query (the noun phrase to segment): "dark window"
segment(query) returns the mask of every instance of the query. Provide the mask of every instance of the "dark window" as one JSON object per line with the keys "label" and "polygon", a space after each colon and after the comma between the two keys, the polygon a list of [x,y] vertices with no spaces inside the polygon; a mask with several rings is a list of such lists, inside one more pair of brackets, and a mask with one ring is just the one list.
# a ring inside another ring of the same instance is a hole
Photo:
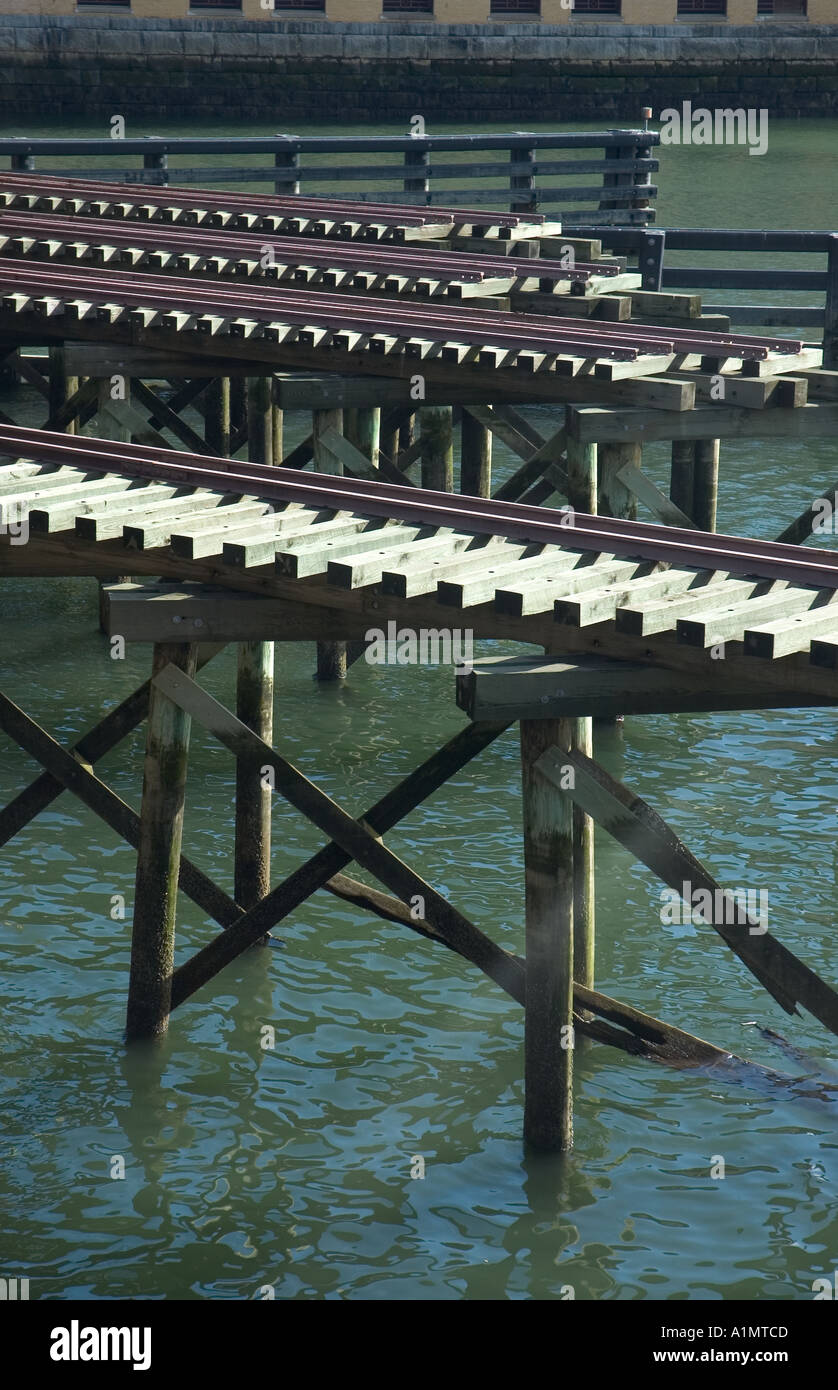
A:
{"label": "dark window", "polygon": [[621,0],[575,0],[573,11],[579,13],[612,14],[620,15],[621,11]]}
{"label": "dark window", "polygon": [[758,0],[758,15],[795,16],[807,16],[807,0]]}
{"label": "dark window", "polygon": [[109,7],[119,6],[127,8],[130,8],[130,0],[77,0],[79,7],[102,5],[106,5]]}
{"label": "dark window", "polygon": [[241,0],[189,0],[189,5],[190,9],[210,8],[241,9]]}
{"label": "dark window", "polygon": [[709,14],[726,16],[727,10],[727,0],[678,0],[678,15],[700,15]]}
{"label": "dark window", "polygon": [[540,14],[541,6],[540,0],[491,0],[490,14],[503,13],[519,13]]}
{"label": "dark window", "polygon": [[434,0],[383,0],[383,12],[416,12],[433,14]]}

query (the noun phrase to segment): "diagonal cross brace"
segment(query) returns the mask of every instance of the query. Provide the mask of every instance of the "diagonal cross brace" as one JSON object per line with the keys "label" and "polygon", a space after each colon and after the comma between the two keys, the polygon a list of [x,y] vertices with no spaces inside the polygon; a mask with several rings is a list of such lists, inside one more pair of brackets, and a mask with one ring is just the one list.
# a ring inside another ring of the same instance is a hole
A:
{"label": "diagonal cross brace", "polygon": [[[685,882],[714,894],[723,890],[703,864],[682,844],[675,833],[647,803],[614,779],[600,765],[577,750],[562,752],[555,748],[547,750],[535,765],[541,774],[554,785],[566,791],[573,801],[677,892]],[[736,921],[730,925],[714,922],[710,924],[787,1013],[794,1013],[799,1002],[833,1033],[838,1034],[838,994],[769,933],[764,931],[736,904]],[[569,764],[574,768],[574,787],[565,786],[567,779],[561,770]]]}
{"label": "diagonal cross brace", "polygon": [[[151,684],[149,680],[133,692],[81,738],[70,750],[71,754],[85,763],[94,764],[114,748],[147,717]],[[63,793],[65,785],[60,779],[45,771],[0,811],[0,848]],[[224,648],[224,644],[204,644],[199,650],[198,668],[200,669]]]}
{"label": "diagonal cross brace", "polygon": [[[61,790],[70,790],[119,835],[136,849],[139,843],[140,819],[133,809],[98,778],[80,756],[65,749],[4,695],[0,692],[0,726],[23,749],[43,765]],[[240,916],[241,908],[188,859],[180,858],[180,885],[196,904],[223,925],[232,925]]]}
{"label": "diagonal cross brace", "polygon": [[276,790],[334,841],[301,867],[231,929],[218,936],[173,974],[172,1007],[176,1006],[256,940],[272,926],[354,858],[405,902],[417,895],[425,900],[424,920],[427,928],[507,989],[521,968],[509,953],[495,945],[381,842],[380,835],[402,816],[407,798],[423,799],[423,784],[438,785],[454,772],[452,744],[459,766],[502,732],[506,724],[473,725],[357,821],[348,814],[193,681],[170,665],[155,677],[155,683],[167,697],[203,725],[236,756],[251,755],[274,769]]}

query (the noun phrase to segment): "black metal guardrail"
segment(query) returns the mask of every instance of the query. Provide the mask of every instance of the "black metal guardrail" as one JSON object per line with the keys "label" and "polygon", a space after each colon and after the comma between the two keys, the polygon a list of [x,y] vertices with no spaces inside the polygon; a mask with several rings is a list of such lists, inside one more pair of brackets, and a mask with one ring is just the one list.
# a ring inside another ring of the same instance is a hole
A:
{"label": "black metal guardrail", "polygon": [[[727,315],[734,324],[801,327],[812,325],[824,328],[825,366],[838,367],[838,232],[776,230],[675,228],[648,230],[615,227],[593,223],[575,228],[578,235],[599,238],[608,249],[636,255],[646,289],[806,291],[823,291],[824,305],[729,303],[704,303],[705,312]],[[791,253],[825,256],[824,270],[769,266],[731,268],[729,261],[730,252],[775,256]],[[666,267],[665,251],[723,252],[725,264],[715,265]]]}
{"label": "black metal guardrail", "polygon": [[[593,132],[531,132],[398,136],[326,136],[81,138],[0,138],[0,156],[10,157],[11,169],[69,176],[96,177],[153,185],[269,184],[278,195],[323,193],[335,197],[337,188],[346,188],[347,199],[451,207],[485,205],[517,212],[538,211],[550,207],[567,227],[594,220],[601,225],[644,227],[654,221],[657,190],[650,177],[660,167],[650,151],[661,142],[658,132],[641,129],[615,129]],[[189,155],[248,156],[260,161],[248,166],[225,164],[191,166],[175,162]],[[80,167],[36,164],[43,156],[90,163]],[[479,152],[503,152],[507,157],[474,161]],[[372,155],[373,162],[357,163],[356,155]],[[120,161],[127,156],[138,157],[134,167]],[[101,158],[112,160],[107,168],[96,167]]]}

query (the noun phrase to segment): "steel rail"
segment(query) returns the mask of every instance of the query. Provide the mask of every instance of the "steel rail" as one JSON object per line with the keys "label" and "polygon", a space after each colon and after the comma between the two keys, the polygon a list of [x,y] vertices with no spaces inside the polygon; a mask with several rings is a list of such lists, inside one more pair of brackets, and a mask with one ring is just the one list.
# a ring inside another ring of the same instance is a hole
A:
{"label": "steel rail", "polygon": [[[547,519],[543,508],[456,495],[396,485],[312,473],[304,476],[271,466],[208,457],[0,424],[0,455],[36,460],[55,465],[83,466],[94,472],[108,472],[284,502],[296,502],[322,510],[350,511],[426,527],[446,526],[476,534],[488,534],[575,550],[623,555],[691,568],[752,575],[815,588],[838,590],[838,554],[829,551],[680,528],[577,513],[565,513],[564,522]],[[29,480],[20,479],[22,494]]]}
{"label": "steel rail", "polygon": [[[581,352],[591,357],[619,357],[644,352],[662,354],[699,352],[706,356],[764,360],[770,351],[794,354],[802,349],[801,341],[605,322],[580,323],[577,319],[541,316],[535,318],[463,305],[364,298],[365,312],[346,297],[322,291],[296,292],[281,285],[240,286],[217,283],[196,285],[181,277],[49,265],[0,257],[0,292],[17,293],[24,287],[53,288],[55,297],[111,295],[130,305],[206,313],[217,311],[242,318],[263,311],[277,318],[320,326],[335,332],[351,328],[374,333],[389,330],[395,337],[421,336],[431,330],[472,345],[495,344],[521,350],[528,347],[545,352]],[[2,280],[8,266],[9,283]]]}
{"label": "steel rail", "polygon": [[[84,303],[120,303],[127,313],[147,308],[160,313],[179,311],[193,315],[261,319],[303,328],[316,327],[335,334],[353,330],[365,334],[442,341],[480,347],[496,347],[519,353],[529,349],[549,355],[569,354],[635,362],[645,345],[613,335],[599,335],[578,326],[578,320],[561,321],[553,330],[528,320],[493,312],[483,316],[458,309],[459,318],[444,317],[443,311],[459,307],[442,303],[430,309],[431,301],[357,300],[319,290],[301,294],[275,286],[261,289],[207,282],[196,285],[174,276],[131,275],[52,266],[0,257],[0,297],[34,290],[59,300],[75,297]],[[747,349],[748,356],[767,357],[767,349]],[[674,352],[669,338],[663,348],[655,341],[655,351]]]}
{"label": "steel rail", "polygon": [[[142,187],[161,188],[170,202],[190,202],[193,206],[206,207],[207,194],[221,210],[226,206],[248,210],[265,209],[269,213],[287,212],[291,217],[301,210],[330,216],[332,212],[343,215],[343,221],[381,221],[383,217],[398,225],[425,225],[450,220],[457,225],[501,226],[512,229],[524,225],[542,226],[547,219],[543,214],[532,213],[518,214],[490,211],[490,216],[480,210],[421,205],[363,202],[298,194],[284,195],[188,189],[169,184],[159,185],[150,184]],[[111,201],[154,202],[137,195],[138,184],[78,179],[68,181],[50,176],[1,172],[0,189],[8,185],[32,191],[42,186],[47,192],[77,198],[94,189],[97,197],[106,196]]]}
{"label": "steel rail", "polygon": [[[271,245],[278,259],[287,254],[289,264],[303,264],[309,256],[313,264],[339,268],[345,265],[374,266],[384,271],[411,270],[442,280],[462,279],[475,282],[490,277],[562,280],[590,278],[594,274],[610,277],[620,274],[620,266],[613,262],[575,262],[573,267],[564,267],[556,259],[536,258],[519,261],[511,257],[497,257],[407,248],[403,245],[336,242],[315,238],[274,236]],[[113,245],[177,252],[188,249],[220,257],[229,251],[258,255],[254,235],[265,237],[266,233],[214,230],[176,224],[116,224],[105,233],[100,218],[72,218],[46,212],[0,212],[0,234],[30,236],[36,241],[83,241],[96,248]]]}

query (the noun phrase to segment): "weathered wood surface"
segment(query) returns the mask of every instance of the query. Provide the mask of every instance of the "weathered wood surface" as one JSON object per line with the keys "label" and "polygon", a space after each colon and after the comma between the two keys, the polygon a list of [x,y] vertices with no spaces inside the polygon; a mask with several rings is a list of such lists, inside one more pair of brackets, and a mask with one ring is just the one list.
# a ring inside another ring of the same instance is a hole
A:
{"label": "weathered wood surface", "polygon": [[560,756],[570,747],[571,730],[567,722],[542,719],[520,721],[525,881],[526,977],[524,1063],[525,1094],[524,1139],[533,1149],[560,1151],[573,1147],[573,1099],[574,857],[572,804],[559,783],[543,778],[538,771],[539,758],[550,748]]}
{"label": "weathered wood surface", "polygon": [[[682,843],[670,827],[645,801],[614,779],[599,765],[576,750],[562,751],[548,749],[537,763],[540,773],[557,787],[566,782],[565,767],[572,765],[575,775],[567,794],[628,850],[656,873],[670,887],[680,893],[685,883],[694,891],[708,891],[713,895],[724,891],[707,869]],[[795,1013],[798,1003],[814,1015],[830,1032],[838,1034],[838,994],[784,946],[762,924],[750,917],[740,905],[731,902],[733,923],[711,921],[714,930],[787,1013]]]}
{"label": "weathered wood surface", "polygon": [[134,905],[126,1032],[128,1042],[157,1037],[166,1031],[170,1012],[176,912],[191,717],[173,703],[155,683],[155,674],[172,667],[191,679],[196,669],[197,651],[194,646],[172,644],[155,647],[149,709]]}

